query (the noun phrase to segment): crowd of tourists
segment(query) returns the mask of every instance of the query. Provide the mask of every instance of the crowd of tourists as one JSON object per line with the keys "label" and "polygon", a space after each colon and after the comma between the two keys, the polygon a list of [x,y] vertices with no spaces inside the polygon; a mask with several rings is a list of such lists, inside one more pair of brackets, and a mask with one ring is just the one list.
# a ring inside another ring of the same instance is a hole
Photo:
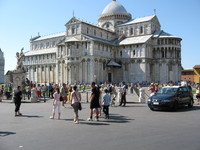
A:
{"label": "crowd of tourists", "polygon": [[[79,124],[79,116],[78,112],[82,109],[81,106],[81,102],[82,98],[81,93],[87,90],[90,91],[89,101],[90,103],[90,108],[88,121],[93,121],[93,115],[95,120],[99,121],[99,116],[101,116],[101,112],[102,110],[105,116],[105,119],[109,119],[109,107],[118,104],[118,106],[126,106],[126,95],[129,88],[130,93],[135,92],[139,97],[139,89],[143,86],[148,85],[148,90],[152,93],[157,91],[160,87],[170,85],[170,86],[177,85],[181,85],[181,82],[173,83],[175,82],[168,82],[163,84],[153,83],[148,84],[147,82],[139,83],[132,83],[130,84],[123,82],[116,84],[99,83],[98,85],[93,82],[89,85],[84,84],[74,84],[73,86],[67,83],[63,83],[62,85],[54,84],[32,84],[32,82],[28,82],[30,83],[23,87],[18,86],[14,94],[15,110],[15,116],[19,116],[23,114],[20,111],[21,100],[27,96],[29,100],[31,96],[31,90],[35,88],[36,94],[38,99],[46,101],[47,98],[53,99],[52,106],[53,104],[52,116],[51,114],[50,119],[54,119],[57,111],[59,120],[61,116],[61,106],[65,106],[66,103],[70,103],[74,111],[74,123]],[[192,85],[194,84],[187,84],[190,86],[196,88],[196,97],[199,105],[200,99],[200,84]],[[5,90],[4,86],[0,86],[0,101],[2,98],[2,96]]]}

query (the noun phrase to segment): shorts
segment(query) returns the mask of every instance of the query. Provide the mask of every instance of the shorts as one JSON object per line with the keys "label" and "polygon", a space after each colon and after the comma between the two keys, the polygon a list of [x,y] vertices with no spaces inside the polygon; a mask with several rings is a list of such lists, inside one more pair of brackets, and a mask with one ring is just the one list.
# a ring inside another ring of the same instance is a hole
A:
{"label": "shorts", "polygon": [[90,109],[99,108],[100,108],[100,106],[99,101],[94,101],[90,103]]}

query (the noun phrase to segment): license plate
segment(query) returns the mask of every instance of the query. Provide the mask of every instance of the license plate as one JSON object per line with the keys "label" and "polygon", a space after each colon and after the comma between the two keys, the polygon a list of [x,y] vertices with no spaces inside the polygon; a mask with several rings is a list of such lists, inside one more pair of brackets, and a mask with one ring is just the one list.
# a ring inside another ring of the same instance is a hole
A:
{"label": "license plate", "polygon": [[159,105],[159,102],[153,102],[154,105]]}

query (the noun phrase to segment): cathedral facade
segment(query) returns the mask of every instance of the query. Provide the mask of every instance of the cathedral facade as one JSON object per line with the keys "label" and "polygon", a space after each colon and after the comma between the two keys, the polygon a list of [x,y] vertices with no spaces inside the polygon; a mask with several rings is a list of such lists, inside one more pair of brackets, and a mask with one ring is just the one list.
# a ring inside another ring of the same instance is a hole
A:
{"label": "cathedral facade", "polygon": [[3,83],[4,83],[4,69],[5,63],[4,54],[0,48],[0,84]]}
{"label": "cathedral facade", "polygon": [[181,80],[181,38],[172,35],[162,30],[156,14],[144,17],[132,19],[132,15],[119,3],[115,0],[112,0],[103,10],[103,11],[98,18],[98,24],[94,25],[80,20],[73,16],[65,25],[66,29],[65,32],[46,36],[38,36],[30,39],[30,51],[26,52],[23,64],[28,73],[27,77],[33,82],[42,83],[48,83],[52,82],[57,83],[69,82],[70,83],[81,82],[90,83],[91,81],[100,82],[119,82],[123,81],[128,82],[140,82],[144,81],[153,82],[158,82],[177,81]]}

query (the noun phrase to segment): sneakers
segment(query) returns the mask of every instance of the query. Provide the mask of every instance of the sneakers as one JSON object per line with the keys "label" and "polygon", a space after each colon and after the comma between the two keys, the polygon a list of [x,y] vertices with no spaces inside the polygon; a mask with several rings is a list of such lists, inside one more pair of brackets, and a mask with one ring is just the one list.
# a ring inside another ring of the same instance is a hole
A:
{"label": "sneakers", "polygon": [[[99,121],[99,117],[95,117],[95,121]],[[93,119],[92,118],[88,118],[87,121],[93,121]]]}
{"label": "sneakers", "polygon": [[54,117],[52,116],[48,117],[51,119],[54,119]]}
{"label": "sneakers", "polygon": [[89,121],[93,121],[93,119],[91,118],[86,119]]}

